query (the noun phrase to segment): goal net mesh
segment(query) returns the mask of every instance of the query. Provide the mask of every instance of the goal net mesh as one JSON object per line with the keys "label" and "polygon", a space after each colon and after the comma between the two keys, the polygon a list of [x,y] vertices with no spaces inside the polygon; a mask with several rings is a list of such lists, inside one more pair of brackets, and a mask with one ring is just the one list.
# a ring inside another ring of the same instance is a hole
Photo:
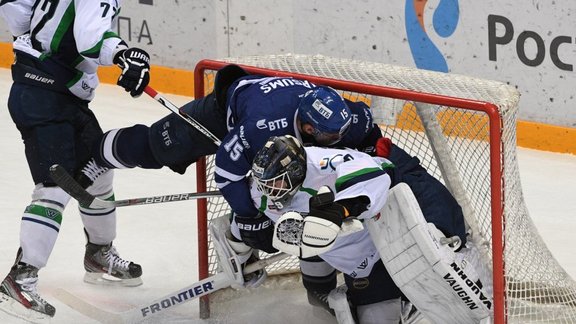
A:
{"label": "goal net mesh", "polygon": [[[487,261],[501,260],[503,273],[496,270],[494,291],[503,293],[505,315],[509,323],[576,323],[576,285],[547,249],[529,215],[523,200],[516,153],[516,122],[519,94],[513,87],[499,82],[371,62],[334,58],[318,55],[287,55],[278,55],[229,58],[221,60],[222,66],[226,62],[267,69],[261,74],[278,75],[295,73],[302,78],[328,78],[312,80],[340,90],[344,97],[353,101],[361,100],[368,104],[384,135],[411,154],[417,156],[430,173],[448,186],[454,194],[461,193],[459,201],[465,210],[466,221],[473,231],[477,241],[485,247]],[[230,210],[223,198],[208,199],[208,210],[199,215],[207,220],[228,214]],[[298,260],[290,257],[268,267],[269,275],[298,272]],[[493,104],[497,109],[497,120],[492,123],[487,112],[466,107],[466,100]],[[217,65],[209,65],[201,76],[204,94],[211,92]],[[209,260],[199,265],[212,273],[217,272],[217,259],[208,239],[207,251]],[[205,166],[207,190],[216,190],[213,180],[214,157],[207,157]],[[423,122],[421,109],[427,112],[435,125],[428,126]],[[499,143],[491,142],[491,129],[499,135]],[[427,95],[432,95],[434,99],[447,104],[430,104]],[[501,240],[500,247],[493,251],[493,243]],[[455,97],[462,100],[456,105],[449,104]],[[495,220],[501,220],[497,228],[492,229]],[[205,224],[199,224],[199,231],[205,231]],[[384,95],[380,95],[379,88],[385,88]],[[500,169],[493,170],[495,160]],[[433,137],[440,138],[438,142],[430,141]],[[501,282],[502,287],[496,287]]]}

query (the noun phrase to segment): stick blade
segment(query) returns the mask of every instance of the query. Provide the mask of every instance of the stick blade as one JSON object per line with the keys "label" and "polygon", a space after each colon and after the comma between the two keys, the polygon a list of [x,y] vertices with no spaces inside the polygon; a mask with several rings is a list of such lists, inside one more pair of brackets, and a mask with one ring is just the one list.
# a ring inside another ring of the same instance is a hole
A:
{"label": "stick blade", "polygon": [[129,322],[119,313],[113,313],[100,308],[84,300],[61,288],[58,288],[53,294],[55,298],[56,298],[66,305],[84,315],[88,317],[99,321],[103,323],[109,323],[114,324],[125,323]]}

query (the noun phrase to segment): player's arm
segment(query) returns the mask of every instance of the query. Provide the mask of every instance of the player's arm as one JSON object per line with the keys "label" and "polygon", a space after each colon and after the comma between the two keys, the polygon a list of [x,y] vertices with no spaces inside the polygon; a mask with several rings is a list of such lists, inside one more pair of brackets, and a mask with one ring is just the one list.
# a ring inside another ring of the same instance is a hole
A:
{"label": "player's arm", "polygon": [[246,176],[251,168],[251,164],[244,146],[240,138],[238,127],[229,133],[224,139],[222,144],[216,154],[216,161],[215,180],[219,189],[234,213],[234,221],[239,231],[240,239],[248,245],[255,248],[271,253],[278,251],[272,247],[272,241],[273,227],[269,219],[258,210],[255,206],[251,196],[249,180]]}
{"label": "player's arm", "polygon": [[93,1],[89,0],[75,0],[75,6],[74,35],[78,51],[86,60],[92,61],[99,65],[109,66],[115,64],[123,69],[117,83],[134,97],[140,96],[149,82],[150,58],[147,52],[139,48],[131,48],[113,31],[119,12],[118,1],[114,0]]}
{"label": "player's arm", "polygon": [[353,148],[371,155],[374,155],[376,143],[378,139],[382,137],[381,131],[378,125],[374,124],[371,112],[368,106],[362,102],[354,102],[344,99],[352,112],[352,122],[349,130],[341,141],[336,145],[343,147]]}
{"label": "player's arm", "polygon": [[358,153],[355,158],[340,164],[335,168],[338,176],[335,187],[337,193],[335,201],[346,207],[352,215],[358,218],[370,218],[377,214],[382,208],[386,201],[389,188],[391,183],[391,179],[382,166],[377,163],[374,159],[365,154]]}
{"label": "player's arm", "polygon": [[11,33],[15,37],[20,36],[30,31],[30,24],[32,12],[32,7],[35,1],[33,0],[20,0],[18,1],[2,1],[0,5],[0,15],[4,20],[6,22]]}

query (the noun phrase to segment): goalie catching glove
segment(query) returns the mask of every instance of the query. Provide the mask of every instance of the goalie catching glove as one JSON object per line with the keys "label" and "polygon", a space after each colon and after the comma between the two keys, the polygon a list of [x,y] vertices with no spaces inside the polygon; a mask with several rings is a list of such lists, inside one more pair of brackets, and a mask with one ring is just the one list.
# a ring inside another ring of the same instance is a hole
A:
{"label": "goalie catching glove", "polygon": [[334,201],[334,194],[329,187],[323,186],[318,191],[317,195],[310,198],[309,202],[310,210],[308,216],[302,216],[300,213],[291,211],[283,214],[275,224],[273,242],[274,247],[283,252],[303,258],[315,256],[326,252],[332,248],[338,235],[342,232],[345,224],[346,232],[354,232],[362,229],[362,225],[359,221],[355,220],[343,222],[349,215],[345,207]]}
{"label": "goalie catching glove", "polygon": [[129,48],[124,50],[121,50],[114,56],[113,63],[119,66],[122,70],[121,74],[117,82],[117,85],[121,86],[135,98],[140,96],[144,91],[150,80],[149,72],[150,68],[149,62],[150,58],[149,54],[144,50],[137,48]]}

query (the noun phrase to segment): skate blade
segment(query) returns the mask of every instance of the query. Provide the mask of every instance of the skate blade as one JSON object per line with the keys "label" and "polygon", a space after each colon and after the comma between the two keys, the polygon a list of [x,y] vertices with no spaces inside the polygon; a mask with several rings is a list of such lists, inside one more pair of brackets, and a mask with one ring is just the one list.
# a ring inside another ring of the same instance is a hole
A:
{"label": "skate blade", "polygon": [[40,324],[51,323],[52,317],[46,314],[27,308],[23,305],[13,298],[3,293],[0,293],[0,311],[1,311],[9,315],[23,320],[30,323],[36,323]]}
{"label": "skate blade", "polygon": [[85,273],[84,278],[84,282],[97,285],[112,286],[120,286],[133,287],[141,285],[143,283],[141,278],[122,279],[109,275],[106,273]]}

